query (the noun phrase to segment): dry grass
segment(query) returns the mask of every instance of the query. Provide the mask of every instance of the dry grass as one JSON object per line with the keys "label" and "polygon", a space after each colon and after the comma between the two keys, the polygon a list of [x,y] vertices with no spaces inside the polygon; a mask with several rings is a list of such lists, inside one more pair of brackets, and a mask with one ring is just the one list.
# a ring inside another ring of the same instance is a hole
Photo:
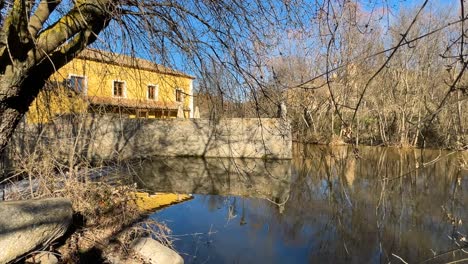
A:
{"label": "dry grass", "polygon": [[94,167],[88,162],[79,157],[75,149],[67,150],[72,154],[65,161],[58,157],[63,157],[63,142],[48,144],[38,141],[33,150],[29,152],[24,150],[13,157],[16,165],[15,175],[1,182],[3,184],[8,183],[8,189],[3,191],[5,200],[18,200],[57,197],[64,197],[70,199],[75,213],[73,226],[74,230],[64,241],[54,244],[49,250],[59,254],[63,263],[74,263],[87,262],[86,258],[93,259],[96,255],[90,254],[98,252],[102,258],[108,246],[118,240],[117,247],[119,252],[125,252],[131,240],[138,236],[151,235],[155,237],[160,241],[170,246],[171,242],[166,234],[170,232],[168,228],[161,224],[148,220],[139,223],[145,215],[136,202],[136,187],[132,184],[126,184],[125,175],[131,175],[131,170],[121,175],[117,181],[110,182],[106,181],[106,177],[99,178],[103,171],[107,173],[113,169],[125,167],[118,163],[114,166]]}
{"label": "dry grass", "polygon": [[347,145],[345,141],[344,141],[342,137],[336,135],[332,135],[332,136],[329,140],[328,145],[331,146],[340,146]]}

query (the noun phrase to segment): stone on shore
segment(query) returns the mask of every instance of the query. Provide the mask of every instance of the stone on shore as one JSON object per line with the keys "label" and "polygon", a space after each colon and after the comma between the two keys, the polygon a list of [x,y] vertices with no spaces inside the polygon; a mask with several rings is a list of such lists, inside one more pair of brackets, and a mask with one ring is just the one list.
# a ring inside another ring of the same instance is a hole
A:
{"label": "stone on shore", "polygon": [[184,262],[183,258],[179,254],[173,250],[167,247],[155,240],[151,238],[139,238],[132,243],[131,247],[143,260],[147,262],[157,264],[155,263],[176,264],[183,264]]}
{"label": "stone on shore", "polygon": [[73,212],[71,203],[68,199],[62,198],[50,198],[48,199],[34,200],[14,201],[0,202],[0,263],[6,263],[15,259],[31,251],[40,246],[44,246],[60,237],[65,233],[71,222]]}
{"label": "stone on shore", "polygon": [[45,264],[56,264],[58,263],[58,259],[54,254],[47,252],[43,252],[45,253],[39,253],[25,261],[27,262],[26,263]]}

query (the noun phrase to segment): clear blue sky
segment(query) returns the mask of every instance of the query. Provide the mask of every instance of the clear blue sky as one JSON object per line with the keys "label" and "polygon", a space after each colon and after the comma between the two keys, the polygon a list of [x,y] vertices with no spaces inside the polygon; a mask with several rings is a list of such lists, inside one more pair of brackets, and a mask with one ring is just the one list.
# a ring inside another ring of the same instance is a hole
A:
{"label": "clear blue sky", "polygon": [[[386,23],[391,25],[396,15],[403,9],[413,9],[421,6],[424,0],[377,0],[365,0],[360,2],[363,9],[370,12],[374,8],[390,8],[391,12],[387,18]],[[125,43],[128,43],[127,39],[123,35],[116,32],[112,32],[115,41],[111,42],[103,42],[98,40],[95,46],[101,48],[108,49],[105,47],[111,47],[112,50],[117,52],[128,51],[130,47]],[[170,66],[186,72],[190,74],[195,74],[195,72],[190,68],[188,66],[187,58],[175,49],[171,48],[167,58],[170,62]],[[459,10],[459,0],[429,0],[429,4],[427,5],[426,10],[445,9],[456,11]],[[141,57],[161,63],[162,57],[155,54],[155,52],[147,47],[141,47],[137,40],[135,44],[136,55]],[[103,35],[110,33],[106,32]]]}

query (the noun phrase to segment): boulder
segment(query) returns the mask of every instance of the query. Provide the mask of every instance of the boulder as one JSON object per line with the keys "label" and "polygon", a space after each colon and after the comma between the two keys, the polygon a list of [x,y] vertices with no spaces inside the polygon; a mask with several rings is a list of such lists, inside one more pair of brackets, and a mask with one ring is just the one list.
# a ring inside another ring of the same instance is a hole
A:
{"label": "boulder", "polygon": [[183,264],[184,262],[183,258],[179,254],[173,250],[167,247],[155,240],[151,238],[139,238],[132,243],[131,247],[134,251],[137,254],[145,261],[154,264],[158,263],[158,264],[162,263],[169,264]]}
{"label": "boulder", "polygon": [[44,246],[60,237],[65,233],[71,222],[73,210],[70,200],[62,198],[50,198],[48,199],[16,201],[0,202],[0,263],[6,263],[15,259],[31,251],[40,246]]}
{"label": "boulder", "polygon": [[27,260],[26,259],[26,263],[45,264],[56,264],[58,263],[58,259],[54,254],[47,252],[43,252],[45,253],[40,253]]}

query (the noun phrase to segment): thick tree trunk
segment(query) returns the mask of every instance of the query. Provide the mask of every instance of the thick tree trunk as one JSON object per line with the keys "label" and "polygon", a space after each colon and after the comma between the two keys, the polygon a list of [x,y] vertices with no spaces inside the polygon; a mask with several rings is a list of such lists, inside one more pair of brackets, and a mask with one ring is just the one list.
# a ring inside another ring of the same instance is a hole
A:
{"label": "thick tree trunk", "polygon": [[43,0],[34,13],[30,15],[25,1],[15,1],[13,6],[0,31],[0,154],[4,149],[9,139],[31,104],[52,74],[73,58],[87,46],[96,40],[96,36],[107,26],[112,15],[113,6],[111,0],[94,0],[80,1],[66,14],[55,23],[42,29],[44,23],[48,18],[50,14],[60,1],[50,2]]}
{"label": "thick tree trunk", "polygon": [[4,149],[9,139],[12,135],[17,125],[27,111],[29,107],[47,81],[57,67],[59,68],[65,64],[64,60],[57,57],[57,58],[53,65],[51,62],[45,61],[31,67],[30,66],[28,71],[22,70],[28,68],[28,64],[16,64],[16,69],[10,70],[11,73],[0,76],[0,152]]}
{"label": "thick tree trunk", "polygon": [[[19,83],[11,77],[3,76],[1,79],[0,94],[7,94],[6,96],[2,96],[0,103],[0,153],[4,148],[12,135],[17,125],[26,112],[29,106],[37,95],[39,88],[44,85],[44,81],[38,80],[34,84],[30,81],[21,80]],[[32,90],[27,94],[26,90]]]}

